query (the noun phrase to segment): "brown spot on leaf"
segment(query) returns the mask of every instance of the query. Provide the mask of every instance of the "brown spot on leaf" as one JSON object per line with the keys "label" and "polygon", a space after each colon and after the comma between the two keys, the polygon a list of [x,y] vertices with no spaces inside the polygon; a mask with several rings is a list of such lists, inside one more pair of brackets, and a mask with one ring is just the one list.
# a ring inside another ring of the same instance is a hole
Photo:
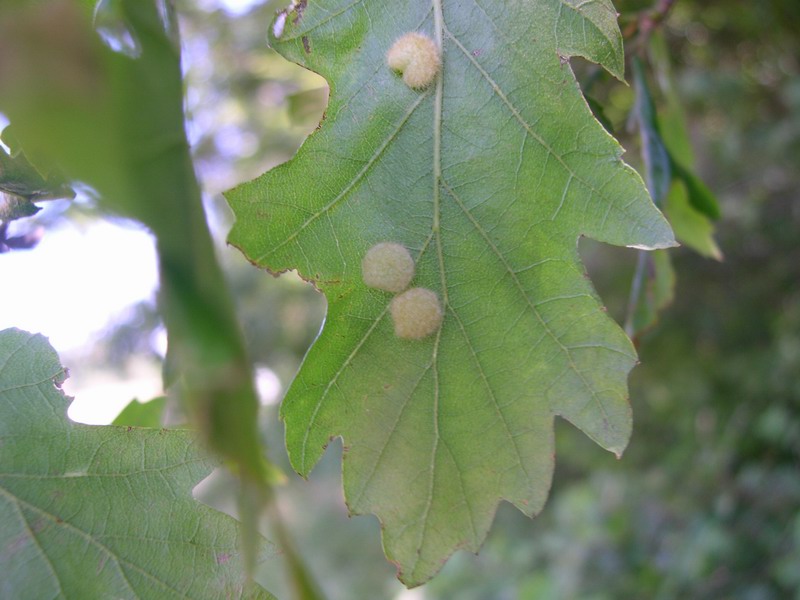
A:
{"label": "brown spot on leaf", "polygon": [[307,54],[310,54],[311,52],[310,42],[307,36],[302,36],[302,38],[301,38],[304,49]]}
{"label": "brown spot on leaf", "polygon": [[307,5],[307,0],[300,0],[294,7],[294,16],[292,20],[293,24],[297,24],[300,20],[305,9]]}
{"label": "brown spot on leaf", "polygon": [[62,368],[62,370],[53,377],[53,382],[56,388],[61,389],[64,383],[69,377],[69,368]]}

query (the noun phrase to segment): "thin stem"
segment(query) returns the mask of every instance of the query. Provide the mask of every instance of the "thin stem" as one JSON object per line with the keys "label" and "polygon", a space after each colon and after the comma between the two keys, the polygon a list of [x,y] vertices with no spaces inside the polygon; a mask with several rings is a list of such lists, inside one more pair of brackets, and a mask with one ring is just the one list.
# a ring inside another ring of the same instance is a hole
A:
{"label": "thin stem", "polygon": [[652,33],[663,24],[672,8],[676,5],[677,0],[656,0],[652,8],[638,13],[628,25],[623,30],[623,36],[625,40],[634,40],[638,48],[641,53],[646,46],[647,41]]}
{"label": "thin stem", "polygon": [[267,513],[270,519],[272,529],[287,565],[289,571],[288,576],[292,597],[298,600],[320,600],[324,599],[313,578],[309,573],[296,549],[289,533],[286,527],[275,498],[273,496],[268,503]]}
{"label": "thin stem", "polygon": [[640,300],[643,283],[647,265],[648,253],[640,250],[638,253],[636,267],[632,281],[624,328],[627,335],[633,339],[635,334],[635,318],[636,310]]}
{"label": "thin stem", "polygon": [[[444,259],[440,229],[441,147],[442,112],[443,96],[443,73],[440,72],[436,80],[434,105],[433,142],[433,199],[434,211],[432,231],[436,239],[436,245],[440,271],[442,289],[441,290],[444,305],[447,306],[448,300],[448,293],[444,273]],[[443,34],[444,24],[441,0],[433,0],[434,26],[436,43],[443,60]]]}
{"label": "thin stem", "polygon": [[[633,39],[637,53],[643,56],[649,38],[654,31],[663,24],[677,0],[656,0],[652,8],[641,13],[623,30],[623,37],[627,40]],[[633,339],[635,334],[635,316],[640,300],[649,258],[648,252],[639,251],[634,275],[632,280],[624,328],[628,336]],[[653,183],[648,176],[647,187],[653,194]]]}

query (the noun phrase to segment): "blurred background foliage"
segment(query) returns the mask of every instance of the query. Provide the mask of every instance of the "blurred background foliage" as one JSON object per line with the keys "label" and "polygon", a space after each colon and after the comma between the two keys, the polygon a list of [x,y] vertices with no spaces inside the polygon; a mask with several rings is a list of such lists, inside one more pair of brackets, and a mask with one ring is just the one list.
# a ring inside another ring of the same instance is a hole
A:
{"label": "blurred background foliage", "polygon": [[[327,598],[490,599],[740,598],[748,600],[800,597],[800,168],[800,3],[793,1],[678,0],[661,28],[678,96],[685,114],[697,172],[719,201],[723,216],[716,224],[716,241],[725,259],[718,263],[683,247],[670,252],[677,279],[674,302],[638,342],[642,365],[633,371],[630,389],[636,427],[629,448],[619,462],[563,421],[557,424],[557,467],[550,499],[542,515],[531,521],[508,505],[501,506],[493,529],[479,556],[459,552],[429,585],[407,592],[394,578],[394,568],[383,559],[377,521],[372,517],[347,518],[341,491],[340,445],[337,441],[307,483],[292,473],[287,463],[276,403],[266,403],[261,418],[272,457],[290,476],[278,492],[287,524]],[[183,37],[189,134],[224,268],[231,284],[252,357],[285,388],[323,321],[325,299],[291,273],[275,278],[250,266],[238,253],[222,244],[231,219],[220,193],[288,159],[317,124],[326,99],[325,81],[283,60],[266,46],[266,32],[280,3],[255,1],[235,11],[214,0],[178,1]],[[79,359],[97,369],[124,369],[134,358],[160,362],[158,314],[152,302],[143,302]],[[599,293],[618,322],[623,323],[637,253],[582,240],[580,248]],[[604,120],[628,151],[626,159],[642,171],[638,133],[629,126],[635,91],[574,61],[582,85],[593,76],[592,95],[603,108]],[[55,227],[59,218],[93,219],[93,204],[80,201],[26,221],[20,228]],[[218,506],[230,506],[224,479],[207,485],[203,495]],[[652,2],[616,1],[623,25]],[[276,574],[265,571],[259,577],[281,597]],[[666,110],[664,94],[656,98],[659,111]]]}

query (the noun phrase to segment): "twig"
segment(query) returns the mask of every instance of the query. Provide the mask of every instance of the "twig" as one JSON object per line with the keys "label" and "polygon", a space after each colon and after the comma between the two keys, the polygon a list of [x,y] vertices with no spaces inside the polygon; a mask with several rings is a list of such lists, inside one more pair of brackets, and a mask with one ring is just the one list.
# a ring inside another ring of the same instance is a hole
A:
{"label": "twig", "polygon": [[[649,38],[654,31],[663,24],[677,0],[656,0],[652,8],[638,14],[623,31],[623,39],[632,41],[639,55],[643,55]],[[644,251],[639,251],[634,275],[632,281],[624,328],[629,337],[633,339],[636,333],[635,328],[635,317],[637,308],[639,304],[649,259],[648,253]],[[653,195],[653,183],[648,176],[647,187]]]}
{"label": "twig", "polygon": [[633,340],[636,334],[635,321],[635,317],[641,296],[642,289],[648,260],[648,252],[639,250],[635,272],[632,281],[625,322],[624,327],[626,334]]}
{"label": "twig", "polygon": [[640,48],[644,48],[648,39],[653,32],[663,24],[677,0],[656,0],[652,8],[638,13],[635,17],[623,30],[623,36],[625,40],[633,40],[635,37],[635,42]]}

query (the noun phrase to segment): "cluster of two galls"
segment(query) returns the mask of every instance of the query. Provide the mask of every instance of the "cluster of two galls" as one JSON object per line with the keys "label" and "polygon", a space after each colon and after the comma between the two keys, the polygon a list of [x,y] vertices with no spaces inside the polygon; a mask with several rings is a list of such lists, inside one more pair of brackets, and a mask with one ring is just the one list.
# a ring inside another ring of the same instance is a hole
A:
{"label": "cluster of two galls", "polygon": [[440,327],[443,317],[442,309],[437,295],[429,289],[418,287],[407,289],[415,274],[415,264],[408,250],[400,244],[389,242],[382,242],[369,249],[362,262],[362,274],[364,283],[369,287],[397,294],[389,304],[396,337],[407,339],[421,339],[435,332]]}
{"label": "cluster of two galls", "polygon": [[[443,317],[443,312],[437,295],[429,289],[418,287],[407,289],[415,274],[414,260],[404,246],[390,242],[381,242],[369,249],[362,262],[362,274],[364,282],[369,287],[397,294],[391,302],[390,309],[396,337],[407,339],[421,339],[439,330]],[[432,39],[422,34],[414,32],[404,35],[394,42],[387,54],[388,67],[403,74],[403,80],[410,88],[423,89],[432,83],[439,71],[441,64],[439,51]]]}

